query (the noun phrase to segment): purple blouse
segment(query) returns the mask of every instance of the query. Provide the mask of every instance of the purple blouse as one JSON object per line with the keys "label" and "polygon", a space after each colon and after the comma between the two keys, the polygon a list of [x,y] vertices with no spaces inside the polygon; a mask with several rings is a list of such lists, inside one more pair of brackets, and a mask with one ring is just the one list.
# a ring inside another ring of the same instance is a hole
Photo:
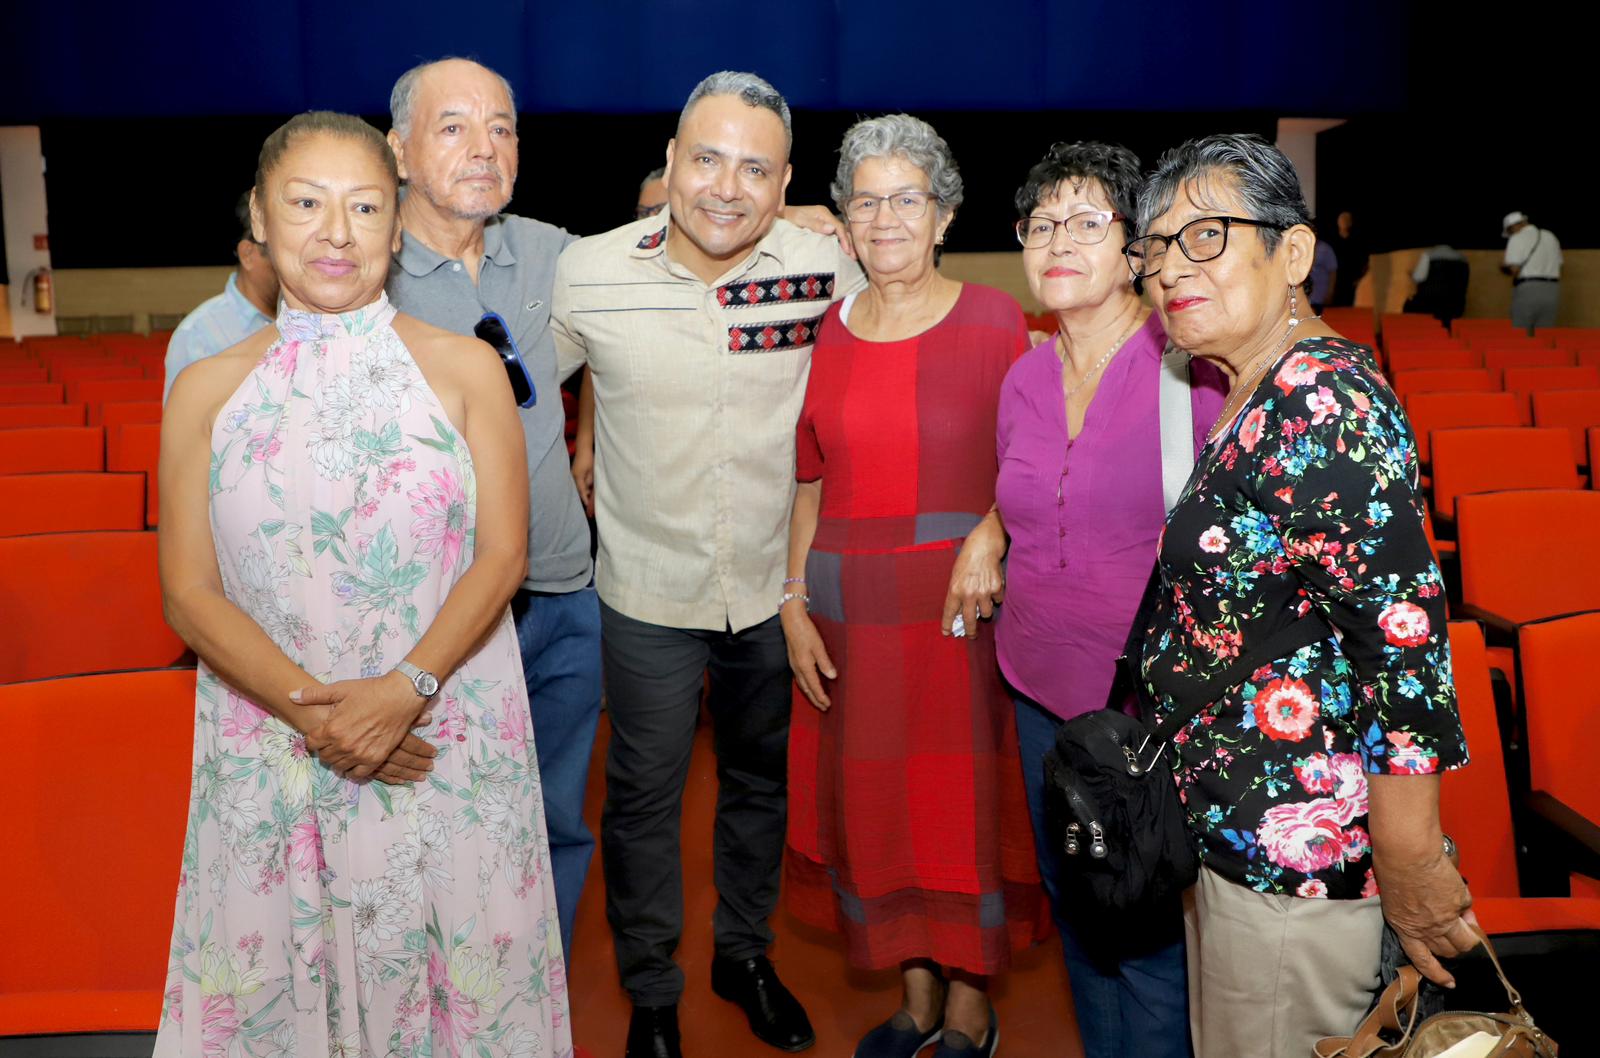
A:
{"label": "purple blouse", "polygon": [[[1061,364],[1052,339],[1024,354],[1009,370],[1001,389],[997,426],[999,471],[995,497],[1011,542],[1007,561],[1006,594],[996,630],[999,665],[1014,688],[1064,719],[1104,706],[1115,660],[1124,647],[1135,610],[1154,564],[1164,515],[1161,475],[1158,387],[1160,360],[1167,337],[1155,312],[1106,368],[1077,438],[1068,441]],[[1196,359],[1192,364],[1195,450],[1201,450],[1226,398],[1226,383],[1219,369]]]}

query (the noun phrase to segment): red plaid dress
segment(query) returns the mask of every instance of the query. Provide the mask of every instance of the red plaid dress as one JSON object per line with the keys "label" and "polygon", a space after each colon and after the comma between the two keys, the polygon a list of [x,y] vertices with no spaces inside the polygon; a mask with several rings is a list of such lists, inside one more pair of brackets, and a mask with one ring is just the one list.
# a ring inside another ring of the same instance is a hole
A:
{"label": "red plaid dress", "polygon": [[818,336],[797,438],[797,478],[823,481],[819,521],[806,569],[812,616],[840,676],[829,688],[832,708],[820,713],[796,690],[789,749],[790,805],[786,878],[788,906],[800,919],[844,933],[853,964],[878,969],[921,957],[973,973],[992,974],[1007,967],[1012,951],[1039,941],[1048,930],[1022,782],[1013,711],[996,666],[992,624],[982,621],[976,640],[941,637],[940,618],[954,559],[964,537],[992,507],[997,470],[994,441],[999,390],[1009,366],[1029,345],[1022,312],[1009,295],[968,283],[947,318],[920,336],[891,343],[854,338],[831,308]]}

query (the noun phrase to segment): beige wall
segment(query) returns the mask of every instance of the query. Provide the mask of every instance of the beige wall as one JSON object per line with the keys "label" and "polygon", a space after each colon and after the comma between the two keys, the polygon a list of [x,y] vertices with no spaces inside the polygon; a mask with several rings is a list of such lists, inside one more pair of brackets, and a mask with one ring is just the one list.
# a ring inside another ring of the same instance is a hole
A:
{"label": "beige wall", "polygon": [[135,331],[147,331],[149,313],[174,314],[187,313],[207,299],[221,292],[232,269],[229,265],[164,268],[68,269],[55,271],[56,313],[62,316],[133,315]]}
{"label": "beige wall", "polygon": [[[1600,289],[1600,250],[1564,250],[1559,326],[1600,327],[1600,299],[1594,296]],[[1409,276],[1422,251],[1411,249],[1373,256],[1369,273],[1358,289],[1357,304],[1374,306],[1376,312],[1399,312],[1414,288]],[[1498,270],[1504,254],[1499,250],[1462,250],[1471,268],[1466,304],[1466,317],[1509,317],[1512,281]]]}
{"label": "beige wall", "polygon": [[[55,271],[56,313],[69,316],[133,315],[140,330],[148,313],[185,313],[223,289],[230,266],[192,267],[136,269],[71,269]],[[950,278],[997,287],[1015,297],[1029,313],[1040,311],[1022,274],[1019,251],[985,253],[952,253],[944,255],[941,270]],[[1600,326],[1600,254],[1600,250],[1566,250],[1562,285],[1561,326]],[[1358,290],[1358,304],[1373,306],[1376,312],[1399,311],[1410,291],[1409,275],[1421,251],[1409,250],[1373,256],[1370,271]],[[1480,317],[1509,315],[1511,280],[1499,273],[1500,251],[1464,251],[1471,265],[1466,315]]]}

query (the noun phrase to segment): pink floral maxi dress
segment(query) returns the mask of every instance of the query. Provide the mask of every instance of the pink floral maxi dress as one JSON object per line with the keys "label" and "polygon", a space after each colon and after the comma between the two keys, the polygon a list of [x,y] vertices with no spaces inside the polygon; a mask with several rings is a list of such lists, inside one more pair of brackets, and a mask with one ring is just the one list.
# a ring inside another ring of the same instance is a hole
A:
{"label": "pink floral maxi dress", "polygon": [[[429,780],[409,786],[346,781],[309,755],[299,733],[237,695],[202,663],[199,670],[193,783],[165,999],[155,1055],[254,1058],[397,1055],[409,1058],[558,1058],[571,1052],[565,978],[526,693],[509,611],[480,649],[443,683],[425,736],[439,751]],[[277,322],[279,337],[216,417],[210,464],[211,523],[225,592],[294,660],[322,681],[382,675],[406,656],[473,559],[476,494],[471,455],[392,326],[396,310],[383,298],[359,311],[323,316],[284,309]]]}

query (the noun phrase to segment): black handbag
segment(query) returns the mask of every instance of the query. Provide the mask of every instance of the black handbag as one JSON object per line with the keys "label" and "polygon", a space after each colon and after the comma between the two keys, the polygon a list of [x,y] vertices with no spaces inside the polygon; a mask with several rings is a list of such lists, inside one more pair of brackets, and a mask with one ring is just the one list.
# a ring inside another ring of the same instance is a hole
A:
{"label": "black handbag", "polygon": [[[1053,748],[1044,755],[1046,828],[1059,858],[1063,897],[1120,913],[1155,909],[1172,900],[1198,878],[1199,861],[1170,767],[1158,767],[1168,741],[1184,726],[1260,666],[1332,635],[1331,625],[1315,608],[1202,684],[1170,690],[1174,708],[1159,724],[1151,726],[1157,704],[1138,673],[1145,631],[1153,616],[1160,583],[1159,566],[1152,574],[1116,670],[1106,708],[1069,719],[1058,728]],[[1123,711],[1130,701],[1138,703],[1138,717]]]}

